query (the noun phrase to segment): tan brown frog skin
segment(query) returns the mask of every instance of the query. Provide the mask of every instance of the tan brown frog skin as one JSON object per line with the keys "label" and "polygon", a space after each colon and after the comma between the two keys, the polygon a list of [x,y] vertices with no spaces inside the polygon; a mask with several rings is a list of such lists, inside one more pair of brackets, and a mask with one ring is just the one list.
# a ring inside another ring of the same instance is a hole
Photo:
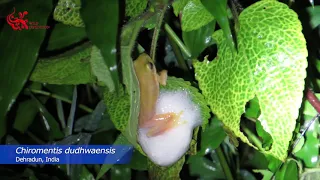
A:
{"label": "tan brown frog skin", "polygon": [[155,66],[151,58],[147,54],[143,53],[134,61],[134,66],[137,77],[139,82],[140,94],[140,102],[139,125],[140,128],[150,128],[147,135],[150,137],[157,136],[178,125],[178,119],[182,112],[178,114],[174,113],[170,113],[160,114],[156,115],[156,104],[159,96],[160,88],[159,84],[166,85],[167,75],[167,71],[165,70],[161,71],[159,76]]}

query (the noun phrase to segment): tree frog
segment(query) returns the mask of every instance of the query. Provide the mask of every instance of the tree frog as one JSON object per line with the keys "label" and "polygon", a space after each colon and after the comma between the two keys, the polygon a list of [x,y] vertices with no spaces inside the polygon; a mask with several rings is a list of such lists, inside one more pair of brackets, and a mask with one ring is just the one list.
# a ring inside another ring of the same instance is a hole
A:
{"label": "tree frog", "polygon": [[134,68],[138,79],[140,91],[140,101],[139,124],[139,128],[150,128],[147,134],[148,137],[153,137],[159,135],[172,128],[178,125],[178,121],[180,116],[182,112],[178,113],[170,112],[171,113],[157,114],[156,116],[156,107],[157,101],[159,96],[160,88],[159,84],[166,85],[167,76],[167,72],[165,69],[158,74],[155,66],[152,60],[148,54],[142,53],[134,62]]}

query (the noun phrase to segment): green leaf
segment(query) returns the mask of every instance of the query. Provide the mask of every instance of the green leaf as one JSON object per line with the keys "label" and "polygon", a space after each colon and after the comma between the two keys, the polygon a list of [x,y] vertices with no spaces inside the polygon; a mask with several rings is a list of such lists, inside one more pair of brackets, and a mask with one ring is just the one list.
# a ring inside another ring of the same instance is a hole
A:
{"label": "green leaf", "polygon": [[49,51],[60,49],[67,47],[84,40],[86,39],[86,32],[84,28],[75,27],[62,24],[63,23],[58,23],[60,24],[56,24],[50,36],[46,50]]}
{"label": "green leaf", "polygon": [[[319,133],[317,128],[319,125],[319,121],[316,120],[309,128],[306,133],[305,136],[306,139],[304,144],[300,151],[296,152],[294,155],[299,158],[304,162],[305,167],[310,168],[314,168],[318,165],[319,159],[319,144],[318,133]],[[314,117],[304,115],[304,120],[305,118],[305,124],[308,124],[313,118]]]}
{"label": "green leaf", "polygon": [[245,113],[245,117],[250,118],[257,119],[260,115],[260,111],[259,102],[257,97],[255,97],[255,98],[249,101],[249,106],[246,110]]}
{"label": "green leaf", "polygon": [[141,14],[146,8],[148,4],[148,1],[146,0],[129,0],[129,1],[127,0],[126,3],[125,11],[126,15],[126,16],[135,17]]}
{"label": "green leaf", "polygon": [[44,84],[44,87],[50,91],[50,92],[58,95],[67,99],[72,99],[73,94],[74,86],[70,85],[62,85],[48,84]]}
{"label": "green leaf", "polygon": [[282,163],[281,161],[277,159],[270,155],[266,155],[266,159],[268,160],[268,169],[273,172],[275,172],[277,169],[278,171],[278,169]]}
{"label": "green leaf", "polygon": [[294,160],[290,160],[286,162],[280,170],[276,173],[275,178],[275,179],[280,180],[286,180],[288,179],[293,180],[297,180],[299,179],[298,168],[296,162]]}
{"label": "green leaf", "polygon": [[81,18],[80,13],[81,5],[81,1],[79,0],[59,0],[54,10],[54,12],[53,16],[55,20],[63,23],[67,25],[71,25],[77,27],[84,27],[84,24],[82,19]]}
{"label": "green leaf", "polygon": [[[111,164],[103,164],[96,178],[98,180],[114,165]],[[128,145],[129,143],[129,142],[123,134],[120,134],[117,138],[115,142],[112,144],[117,145]],[[123,152],[123,154],[124,156],[125,152]],[[123,157],[122,156],[120,157],[119,158]]]}
{"label": "green leaf", "polygon": [[89,61],[90,57],[91,49],[90,47],[84,47],[86,48],[80,47],[62,56],[57,57],[48,59],[42,59],[37,63],[35,68],[30,78],[31,81],[53,84],[65,84],[72,85],[92,83],[96,81],[94,76],[91,72],[90,62]]}
{"label": "green leaf", "polygon": [[182,11],[182,16],[181,21],[182,31],[184,31],[186,32],[198,29],[214,20],[214,18],[207,10],[201,2],[200,0],[190,0],[184,7]]}
{"label": "green leaf", "polygon": [[96,107],[95,108],[92,114],[87,115],[81,118],[76,121],[74,131],[79,132],[82,130],[90,131],[94,131],[102,127],[98,126],[101,124],[101,121],[108,121],[108,119],[104,119],[104,115],[106,108],[106,107],[103,101],[100,101]]}
{"label": "green leaf", "polygon": [[37,106],[42,116],[42,118],[44,122],[46,128],[49,132],[52,139],[59,139],[64,137],[64,135],[62,131],[61,131],[58,123],[55,119],[48,111],[44,105],[33,95],[31,95],[32,99],[35,100]]}
{"label": "green leaf", "polygon": [[[20,103],[16,114],[17,114],[15,120],[14,119],[14,124],[13,126],[14,128],[22,133],[24,133],[32,123],[36,116],[39,111],[36,101],[35,101],[31,99],[29,100],[27,100]],[[49,98],[45,97],[40,99],[40,100],[42,103],[46,101]]]}
{"label": "green leaf", "polygon": [[148,161],[147,157],[142,154],[137,150],[134,150],[132,158],[129,164],[127,165],[122,165],[128,167],[132,169],[140,171],[144,171],[147,170],[147,165]]}
{"label": "green leaf", "polygon": [[190,0],[175,0],[172,4],[174,11],[174,13],[177,17],[179,14]]}
{"label": "green leaf", "polygon": [[[80,13],[85,25],[85,27],[88,37],[93,43],[101,52],[103,59],[103,64],[106,66],[100,67],[105,70],[103,72],[110,71],[111,78],[106,77],[104,76],[101,80],[101,73],[98,77],[99,80],[107,84],[112,92],[114,86],[115,90],[119,90],[119,79],[116,53],[118,51],[116,46],[117,42],[118,34],[119,12],[119,4],[118,0],[111,0],[107,1],[103,0],[95,0],[85,1],[83,0],[81,6]],[[101,59],[99,64],[102,63]],[[96,73],[96,68],[94,72]]]}
{"label": "green leaf", "polygon": [[100,50],[95,46],[92,47],[90,62],[92,68],[92,72],[96,75],[99,82],[100,80],[103,84],[104,85],[108,87],[110,92],[114,91],[115,90],[115,86],[111,76],[111,74],[106,65],[103,58]]}
{"label": "green leaf", "polygon": [[[127,119],[122,122],[127,124],[124,133],[128,139],[130,143],[134,145],[135,148],[140,148],[137,143],[138,118],[139,113],[140,109],[140,91],[137,77],[136,77],[132,59],[131,54],[139,32],[145,20],[144,19],[140,19],[132,22],[124,28],[121,34],[121,50],[122,72],[123,82],[126,88],[125,91],[129,96],[129,108],[126,112],[127,115],[129,111],[129,115]],[[113,121],[114,123],[114,118]]]}
{"label": "green leaf", "polygon": [[212,39],[212,35],[215,29],[216,22],[213,20],[208,24],[198,29],[191,31],[188,32],[182,31],[182,34],[183,40],[187,48],[191,51],[192,57],[193,58],[198,57],[199,54],[206,48],[214,43]]}
{"label": "green leaf", "polygon": [[[1,84],[0,95],[0,137],[1,139],[6,132],[6,114],[13,104],[16,98],[22,89],[37,59],[39,49],[45,36],[46,31],[45,29],[29,30],[14,31],[6,22],[1,30],[0,37],[1,46],[0,51],[1,56],[0,59],[0,80]],[[14,16],[18,16],[17,12],[29,11],[26,17],[29,21],[37,21],[41,25],[46,25],[49,16],[51,12],[52,5],[51,1],[33,0],[27,1],[20,1],[15,4],[14,5],[16,12]],[[13,12],[13,8],[10,5],[10,9],[2,14],[9,14]]]}
{"label": "green leaf", "polygon": [[207,10],[211,13],[222,29],[224,33],[224,36],[228,43],[229,47],[233,50],[235,50],[235,45],[233,41],[233,37],[232,36],[230,27],[229,22],[227,10],[227,0],[202,0],[203,5],[205,6]]}
{"label": "green leaf", "polygon": [[222,126],[222,122],[215,117],[212,120],[211,124],[202,132],[201,137],[201,152],[200,150],[201,155],[205,155],[207,150],[213,150],[217,148],[222,143],[226,136],[226,134]]}
{"label": "green leaf", "polygon": [[258,169],[253,169],[253,172],[262,174],[263,175],[263,179],[261,180],[270,180],[273,174],[272,172],[268,170]]}
{"label": "green leaf", "polygon": [[308,6],[307,11],[310,17],[309,16],[310,20],[309,21],[312,29],[316,28],[320,23],[320,6],[318,5],[319,6],[309,7]]}
{"label": "green leaf", "polygon": [[124,167],[120,165],[114,165],[111,169],[111,179],[114,180],[124,180],[131,179],[131,169],[127,167]]}
{"label": "green leaf", "polygon": [[201,176],[201,178],[216,179],[224,179],[225,177],[224,173],[218,159],[217,155],[214,152],[213,154],[213,161],[211,161],[205,157],[201,155],[190,156],[188,160],[189,167],[190,171],[190,174],[194,176]]}
{"label": "green leaf", "polygon": [[180,179],[179,175],[182,168],[184,164],[185,160],[185,156],[184,156],[174,164],[168,167],[161,167],[152,163],[149,159],[148,164],[148,166],[149,178],[153,180],[161,180],[176,179]]}
{"label": "green leaf", "polygon": [[82,169],[80,172],[81,172],[80,176],[80,180],[90,180],[94,179],[94,177],[90,172],[90,170],[89,172],[85,165],[81,165]]}
{"label": "green leaf", "polygon": [[262,126],[260,121],[256,121],[256,129],[257,133],[259,136],[260,137],[261,137],[263,142],[262,144],[262,148],[264,148],[266,150],[270,150],[271,146],[273,142],[273,140],[269,133],[266,132],[263,128],[263,126]]}
{"label": "green leaf", "polygon": [[[206,98],[212,110],[223,123],[232,137],[238,137],[244,142],[254,147],[243,133],[239,129],[241,115],[244,113],[246,103],[257,95],[261,109],[261,114],[259,119],[265,131],[271,135],[273,142],[271,151],[262,151],[284,161],[287,156],[287,151],[297,119],[302,100],[306,74],[307,61],[306,59],[307,55],[306,42],[301,32],[302,28],[301,24],[295,12],[288,8],[288,6],[280,2],[269,0],[262,0],[248,7],[240,14],[239,19],[240,30],[238,32],[238,53],[233,56],[221,30],[217,31],[213,36],[218,45],[218,56],[210,63],[207,59],[203,62],[195,61],[194,64],[196,76],[203,94]],[[276,31],[271,30],[270,27],[278,29]]]}

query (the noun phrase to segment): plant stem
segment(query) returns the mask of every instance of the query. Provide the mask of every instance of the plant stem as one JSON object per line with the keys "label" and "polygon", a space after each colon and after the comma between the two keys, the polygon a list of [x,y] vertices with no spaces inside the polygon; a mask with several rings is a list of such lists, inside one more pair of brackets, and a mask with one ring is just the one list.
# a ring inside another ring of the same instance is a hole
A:
{"label": "plant stem", "polygon": [[221,165],[225,174],[227,180],[233,180],[233,177],[228,164],[225,158],[225,156],[222,150],[221,145],[216,149],[216,152],[219,159]]}
{"label": "plant stem", "polygon": [[250,131],[247,127],[243,125],[242,128],[243,130],[253,142],[259,150],[260,150],[264,149],[262,148],[262,144],[260,140],[255,136],[255,134]]}
{"label": "plant stem", "polygon": [[167,9],[167,5],[165,3],[164,6],[160,11],[161,11],[160,15],[157,20],[157,23],[154,29],[152,40],[150,52],[151,59],[154,61],[155,61],[155,57],[157,44],[160,31],[161,27],[164,17],[165,13]]}
{"label": "plant stem", "polygon": [[77,94],[77,87],[75,86],[73,94],[73,98],[70,111],[67,123],[67,125],[65,129],[65,137],[72,135],[73,126],[74,122],[74,117],[76,108]]}
{"label": "plant stem", "polygon": [[[70,104],[72,103],[72,101],[68,99],[63,97],[56,94],[55,94],[41,90],[32,89],[28,89],[32,92],[36,94],[39,94],[51,97],[53,98],[60,99],[60,100]],[[94,110],[82,104],[79,104],[79,108],[83,109],[84,110],[89,113],[92,113],[93,111]]]}
{"label": "plant stem", "polygon": [[315,109],[319,114],[320,112],[320,102],[316,96],[314,94],[310,88],[307,89],[306,97],[307,99],[310,103]]}
{"label": "plant stem", "polygon": [[183,53],[189,58],[191,58],[191,54],[189,50],[183,43],[180,39],[175,33],[172,29],[168,24],[166,24],[164,25],[165,31],[169,34],[170,38],[171,36],[174,42],[175,40],[175,42],[180,48]]}
{"label": "plant stem", "polygon": [[[174,41],[172,37],[173,36],[168,36],[168,39],[172,47],[174,53],[176,57],[180,68],[187,72],[188,72],[188,68],[184,59],[178,46]],[[168,32],[167,33],[168,35]]]}

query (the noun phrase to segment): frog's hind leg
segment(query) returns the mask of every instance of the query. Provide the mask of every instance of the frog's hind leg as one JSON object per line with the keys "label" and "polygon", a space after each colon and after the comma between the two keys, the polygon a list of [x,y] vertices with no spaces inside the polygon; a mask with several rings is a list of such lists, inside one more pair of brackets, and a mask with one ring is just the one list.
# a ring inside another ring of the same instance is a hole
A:
{"label": "frog's hind leg", "polygon": [[155,116],[152,120],[153,124],[147,134],[148,137],[152,137],[160,135],[169,130],[179,125],[179,120],[182,113],[182,111],[179,113],[171,113],[159,114]]}

